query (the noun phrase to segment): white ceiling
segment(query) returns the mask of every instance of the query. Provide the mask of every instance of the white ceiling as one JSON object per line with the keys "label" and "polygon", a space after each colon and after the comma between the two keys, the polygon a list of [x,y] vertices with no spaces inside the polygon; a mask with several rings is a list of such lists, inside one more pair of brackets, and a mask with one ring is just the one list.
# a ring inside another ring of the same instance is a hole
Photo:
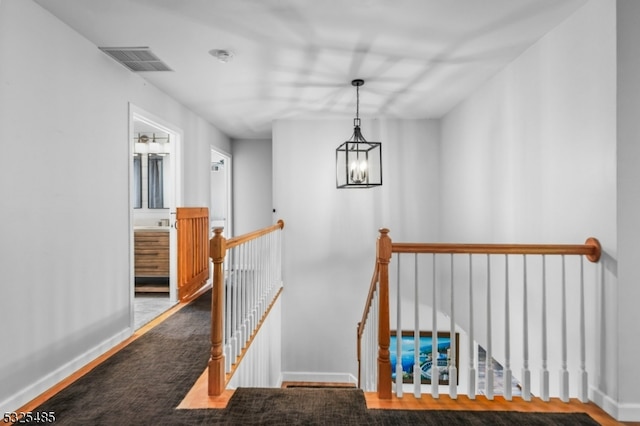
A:
{"label": "white ceiling", "polygon": [[[344,117],[350,124],[355,114],[355,90],[350,81],[359,77],[367,81],[360,91],[360,117],[365,118],[397,117],[410,118],[439,118],[582,5],[587,0],[34,0],[98,46],[111,47],[147,46],[174,71],[170,72],[140,72],[141,76],[191,109],[233,138],[270,138],[272,120],[290,118]],[[229,63],[221,63],[207,52],[213,49],[231,49],[235,55]]]}

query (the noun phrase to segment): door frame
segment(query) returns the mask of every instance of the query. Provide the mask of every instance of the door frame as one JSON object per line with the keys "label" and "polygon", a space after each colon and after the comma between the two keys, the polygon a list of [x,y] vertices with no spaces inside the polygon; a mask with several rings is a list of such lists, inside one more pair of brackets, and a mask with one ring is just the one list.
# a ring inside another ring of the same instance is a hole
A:
{"label": "door frame", "polygon": [[129,221],[130,237],[129,246],[131,299],[130,308],[130,327],[134,328],[135,269],[134,254],[133,191],[133,163],[131,159],[133,155],[135,134],[134,129],[134,122],[140,121],[170,135],[171,140],[169,158],[169,166],[172,177],[169,181],[169,186],[168,190],[169,198],[170,224],[170,257],[169,298],[171,304],[177,303],[177,238],[175,224],[176,207],[182,205],[182,147],[183,133],[182,129],[167,121],[133,104],[129,103]]}

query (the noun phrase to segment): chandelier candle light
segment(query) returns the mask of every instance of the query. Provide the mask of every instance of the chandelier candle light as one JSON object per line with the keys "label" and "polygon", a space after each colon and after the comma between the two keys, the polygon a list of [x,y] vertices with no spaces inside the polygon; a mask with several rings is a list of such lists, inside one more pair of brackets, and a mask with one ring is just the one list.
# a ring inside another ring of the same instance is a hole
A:
{"label": "chandelier candle light", "polygon": [[343,188],[368,188],[382,185],[381,142],[369,142],[363,137],[360,129],[359,106],[359,87],[365,84],[363,79],[355,79],[351,84],[356,87],[357,104],[353,135],[336,149],[336,187],[340,189]]}

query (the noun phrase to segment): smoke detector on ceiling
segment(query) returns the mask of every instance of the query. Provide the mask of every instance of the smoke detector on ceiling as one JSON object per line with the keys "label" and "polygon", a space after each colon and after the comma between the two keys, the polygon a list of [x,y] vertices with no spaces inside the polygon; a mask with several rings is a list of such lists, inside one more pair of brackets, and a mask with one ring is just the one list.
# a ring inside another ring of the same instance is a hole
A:
{"label": "smoke detector on ceiling", "polygon": [[233,51],[225,49],[213,49],[209,51],[209,55],[210,54],[221,62],[226,63],[232,60],[234,56],[234,55]]}

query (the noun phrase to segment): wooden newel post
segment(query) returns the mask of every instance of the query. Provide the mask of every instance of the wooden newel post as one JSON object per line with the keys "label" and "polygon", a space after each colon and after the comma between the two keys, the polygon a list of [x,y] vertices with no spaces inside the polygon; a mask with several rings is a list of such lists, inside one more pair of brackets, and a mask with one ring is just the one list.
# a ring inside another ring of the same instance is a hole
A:
{"label": "wooden newel post", "polygon": [[389,347],[390,345],[390,325],[389,302],[389,264],[392,254],[392,242],[390,237],[388,236],[389,230],[385,228],[379,230],[380,234],[377,243],[377,259],[379,270],[379,331],[378,374],[377,381],[378,397],[381,399],[391,399],[391,368]]}
{"label": "wooden newel post", "polygon": [[208,366],[209,371],[208,378],[208,394],[212,396],[217,396],[222,394],[225,388],[225,358],[223,352],[223,326],[224,292],[224,271],[223,264],[226,251],[226,239],[222,235],[222,229],[217,227],[214,231],[214,236],[210,241],[210,256],[213,262],[213,281],[212,298],[211,321],[212,325],[211,334],[211,354]]}

